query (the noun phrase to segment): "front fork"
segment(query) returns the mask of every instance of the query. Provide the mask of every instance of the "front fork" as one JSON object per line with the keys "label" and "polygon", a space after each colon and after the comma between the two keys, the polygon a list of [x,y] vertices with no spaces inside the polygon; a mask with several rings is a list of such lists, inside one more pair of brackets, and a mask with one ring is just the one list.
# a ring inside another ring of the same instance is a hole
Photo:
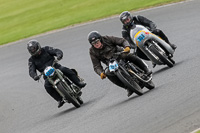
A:
{"label": "front fork", "polygon": [[167,52],[164,50],[162,50],[164,49],[160,47],[162,46],[160,46],[154,41],[152,41],[152,42],[161,53],[162,51],[162,54],[164,54],[168,56],[170,58],[174,57],[172,56],[174,55]]}

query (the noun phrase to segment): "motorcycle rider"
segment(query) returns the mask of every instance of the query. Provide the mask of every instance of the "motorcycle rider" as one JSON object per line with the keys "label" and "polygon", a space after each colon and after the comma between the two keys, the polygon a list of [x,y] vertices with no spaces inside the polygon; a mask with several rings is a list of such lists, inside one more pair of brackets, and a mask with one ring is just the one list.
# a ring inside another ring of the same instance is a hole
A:
{"label": "motorcycle rider", "polygon": [[[108,66],[109,59],[113,56],[114,53],[125,50],[124,51],[124,52],[129,53],[130,51],[130,46],[127,41],[123,38],[120,38],[112,36],[101,36],[98,31],[91,31],[88,35],[88,40],[91,45],[89,52],[93,66],[95,72],[103,79],[107,77],[108,77],[109,80],[115,84],[126,89],[122,82],[119,80],[117,76],[112,76],[114,75],[109,74],[109,71],[105,72],[101,63],[103,63]],[[132,62],[144,70],[147,75],[150,75],[152,72],[144,62],[134,54],[127,54],[120,58],[123,58]],[[128,97],[134,92],[132,91],[131,91],[128,89],[127,88],[128,96]]]}
{"label": "motorcycle rider", "polygon": [[[60,60],[61,60],[63,56],[63,52],[59,49],[56,49],[52,47],[47,46],[43,47],[41,47],[40,43],[36,40],[30,40],[27,44],[27,48],[31,56],[28,61],[29,71],[29,75],[36,81],[40,79],[40,78],[37,74],[36,70],[37,70],[42,73],[47,66],[51,66],[54,60],[55,60],[55,55],[59,61]],[[53,66],[56,68],[62,71],[65,76],[66,76],[79,87],[82,88],[87,84],[83,82],[82,83],[73,70],[66,67],[60,65],[60,64],[57,63]],[[53,88],[51,84],[47,79],[48,78],[44,76],[45,83],[44,86],[48,94],[55,99],[58,103],[58,107],[59,109],[62,105],[63,107],[64,102],[62,98],[57,91]]]}
{"label": "motorcycle rider", "polygon": [[137,16],[132,16],[129,11],[125,11],[121,13],[119,17],[121,22],[122,22],[123,26],[122,31],[122,37],[126,39],[129,43],[131,46],[131,48],[136,49],[136,55],[137,55],[141,58],[146,60],[150,60],[149,59],[139,48],[137,50],[136,47],[137,47],[131,39],[130,36],[130,31],[133,25],[142,25],[147,28],[150,29],[151,32],[159,36],[160,37],[166,42],[175,50],[178,47],[174,44],[170,43],[167,37],[163,32],[162,30],[156,28],[156,24],[150,20],[144,17],[139,15]]}

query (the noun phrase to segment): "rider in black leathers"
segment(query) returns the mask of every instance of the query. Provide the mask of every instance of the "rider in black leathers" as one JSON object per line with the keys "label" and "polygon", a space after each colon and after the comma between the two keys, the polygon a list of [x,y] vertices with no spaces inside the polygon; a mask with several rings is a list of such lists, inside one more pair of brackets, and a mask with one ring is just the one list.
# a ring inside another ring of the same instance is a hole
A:
{"label": "rider in black leathers", "polygon": [[167,37],[163,32],[162,30],[158,29],[156,29],[156,24],[151,21],[148,19],[144,17],[139,15],[137,16],[132,16],[129,11],[125,11],[121,13],[119,17],[121,22],[122,22],[123,26],[122,31],[122,37],[126,39],[129,43],[131,46],[131,48],[135,49],[137,50],[136,51],[136,55],[137,55],[141,58],[146,60],[150,60],[149,59],[140,49],[137,49],[136,48],[136,46],[132,40],[131,41],[130,35],[130,31],[133,25],[142,25],[149,29],[151,32],[157,35],[163,39],[165,41],[175,50],[177,46],[169,42],[168,38]]}
{"label": "rider in black leathers", "polygon": [[[29,74],[35,81],[39,80],[40,77],[37,74],[36,70],[40,71],[38,72],[43,72],[44,70],[47,66],[51,66],[56,57],[53,56],[56,56],[58,60],[61,60],[63,56],[63,52],[61,50],[52,48],[53,47],[46,46],[41,48],[41,47],[38,41],[36,40],[32,40],[28,42],[27,47],[28,50],[31,55],[28,62],[29,70]],[[64,74],[65,75],[78,86],[81,88],[85,86],[86,84],[79,79],[73,70],[66,67],[59,65],[61,64],[56,63],[55,66],[55,68],[60,69]],[[64,102],[58,92],[54,89],[45,76],[44,77],[45,82],[44,86],[46,90],[51,97],[53,97],[57,102],[58,100],[58,108],[60,108],[64,103]]]}

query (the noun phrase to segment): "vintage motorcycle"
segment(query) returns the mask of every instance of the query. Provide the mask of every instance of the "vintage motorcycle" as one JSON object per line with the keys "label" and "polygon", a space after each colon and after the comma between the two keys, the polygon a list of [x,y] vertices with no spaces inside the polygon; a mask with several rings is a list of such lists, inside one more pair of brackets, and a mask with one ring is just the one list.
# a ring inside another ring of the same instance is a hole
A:
{"label": "vintage motorcycle", "polygon": [[149,76],[146,75],[142,69],[141,69],[131,62],[123,60],[124,59],[119,58],[122,54],[126,54],[128,53],[120,52],[116,52],[118,53],[114,53],[113,57],[109,60],[109,64],[108,67],[105,68],[105,71],[109,70],[110,73],[116,75],[120,80],[126,87],[128,89],[134,92],[138,95],[143,95],[143,91],[142,88],[145,87],[146,87],[151,90],[155,88],[155,86],[152,80],[152,74]]}
{"label": "vintage motorcycle", "polygon": [[172,58],[174,53],[174,51],[168,43],[167,43],[162,39],[156,35],[150,32],[148,29],[141,25],[134,25],[130,31],[130,36],[132,40],[143,53],[151,60],[153,64],[161,65],[165,65],[165,64],[169,67],[174,67],[172,66],[176,63],[175,62]]}
{"label": "vintage motorcycle", "polygon": [[[79,108],[83,102],[82,98],[81,97],[81,93],[82,95],[81,89],[66,77],[60,70],[55,68],[54,66],[58,61],[59,60],[55,59],[52,65],[53,66],[50,66],[46,67],[43,73],[41,73],[40,78],[43,75],[47,77],[48,81],[52,84],[53,88],[58,92],[63,99],[64,102],[72,103],[76,108]],[[77,75],[77,71],[74,69],[72,70],[76,72]],[[80,80],[83,80],[81,77]]]}

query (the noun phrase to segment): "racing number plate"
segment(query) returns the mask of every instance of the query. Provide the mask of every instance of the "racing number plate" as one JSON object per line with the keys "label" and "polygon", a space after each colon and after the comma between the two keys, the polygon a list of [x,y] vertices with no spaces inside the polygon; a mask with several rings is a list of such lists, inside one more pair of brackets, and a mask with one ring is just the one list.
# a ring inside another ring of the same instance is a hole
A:
{"label": "racing number plate", "polygon": [[137,41],[140,42],[145,38],[145,35],[144,34],[140,34],[137,38]]}
{"label": "racing number plate", "polygon": [[112,72],[118,69],[118,65],[116,61],[113,61],[115,62],[109,63],[109,68],[110,72]]}

